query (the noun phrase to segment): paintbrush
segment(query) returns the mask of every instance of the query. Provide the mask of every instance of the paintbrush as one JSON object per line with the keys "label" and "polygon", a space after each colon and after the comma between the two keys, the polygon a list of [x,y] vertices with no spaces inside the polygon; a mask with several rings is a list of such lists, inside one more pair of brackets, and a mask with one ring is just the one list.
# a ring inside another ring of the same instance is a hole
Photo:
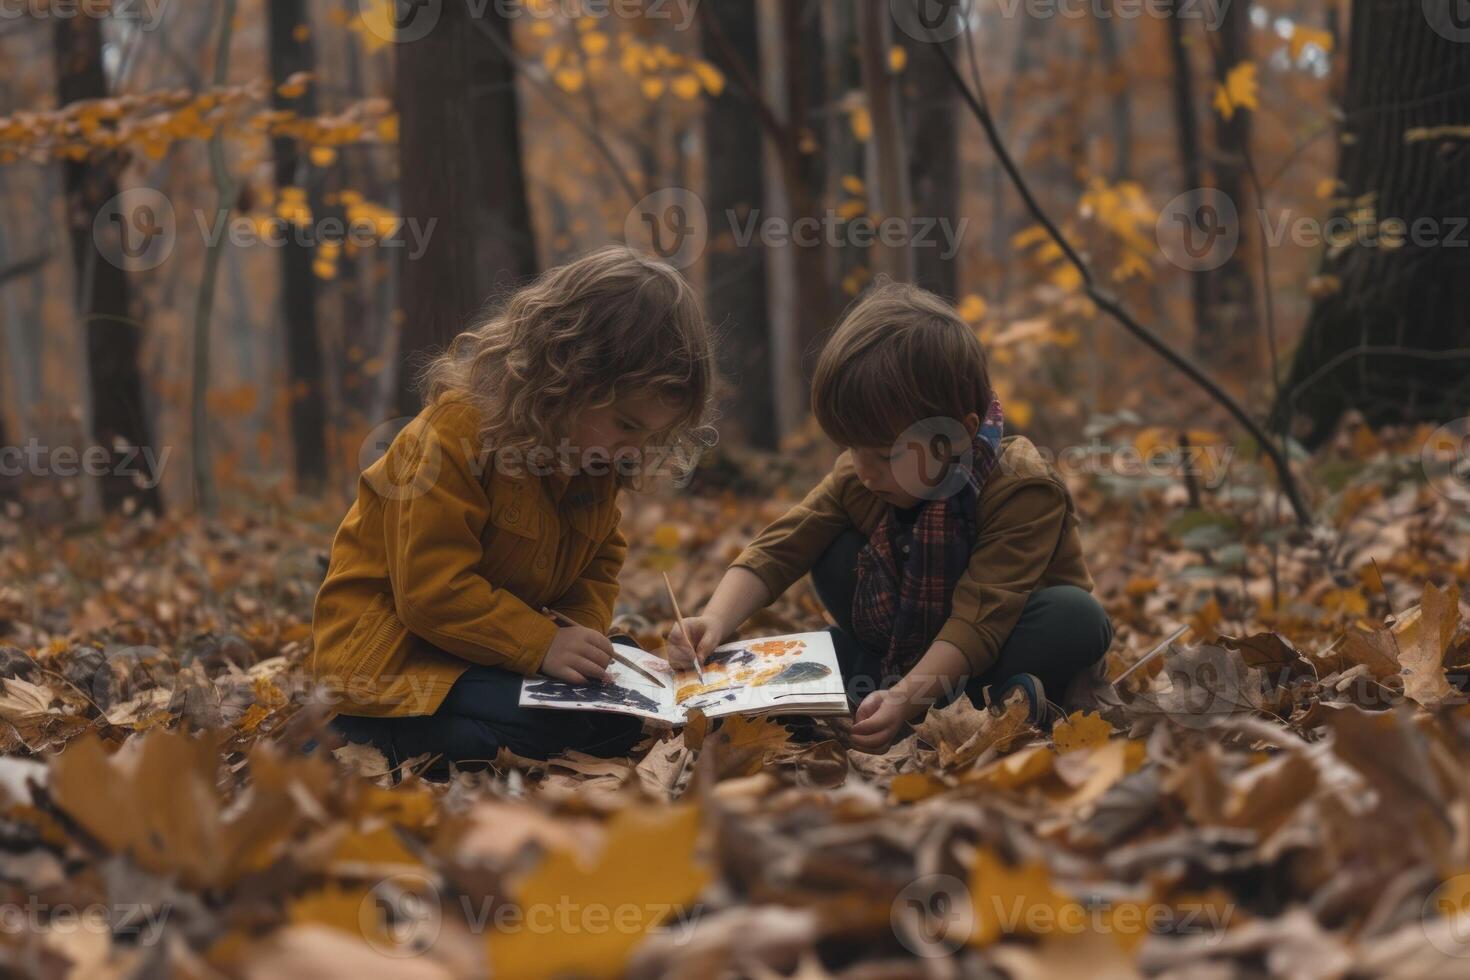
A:
{"label": "paintbrush", "polygon": [[[648,679],[661,687],[669,686],[658,677],[625,655],[618,652],[614,643],[613,648],[612,659]],[[562,614],[544,606],[542,612],[564,626],[577,626],[581,625]]]}
{"label": "paintbrush", "polygon": [[698,650],[695,648],[693,639],[690,635],[679,607],[676,595],[668,576],[667,572],[663,572],[663,577],[677,622],[682,636],[689,645],[693,658],[694,669],[701,685],[706,683],[699,660]]}

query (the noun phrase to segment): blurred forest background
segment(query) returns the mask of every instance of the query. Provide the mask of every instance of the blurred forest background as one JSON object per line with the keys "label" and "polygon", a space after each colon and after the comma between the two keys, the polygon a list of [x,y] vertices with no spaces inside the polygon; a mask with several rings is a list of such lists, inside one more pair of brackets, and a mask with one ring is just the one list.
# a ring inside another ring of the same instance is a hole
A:
{"label": "blurred forest background", "polygon": [[[571,255],[652,227],[639,214],[672,202],[704,209],[698,246],[679,257],[723,332],[724,367],[735,388],[723,411],[720,453],[813,444],[803,373],[841,309],[879,273],[916,281],[952,299],[988,345],[1012,428],[1059,447],[1120,416],[1144,427],[1177,423],[1238,437],[1219,405],[1100,310],[1093,289],[1023,203],[945,63],[983,81],[985,106],[1037,203],[1076,247],[1099,288],[1260,418],[1314,446],[1354,407],[1375,423],[1454,418],[1464,401],[1465,298],[1454,279],[1467,249],[1363,247],[1381,217],[1442,219],[1466,209],[1467,46],[1438,31],[1416,3],[1176,0],[1147,3],[982,3],[942,18],[942,42],[880,0],[403,3],[398,0],[263,0],[47,4],[0,21],[0,201],[1,444],[154,446],[162,481],[113,473],[96,480],[8,470],[0,491],[50,520],[149,503],[182,508],[300,494],[340,507],[351,492],[369,431],[414,409],[413,355],[444,343],[486,299]],[[831,231],[816,248],[741,236],[752,216],[764,221],[816,217]],[[889,248],[844,232],[854,220],[908,218],[915,248]],[[1165,240],[1178,231],[1239,244],[1198,261]],[[1354,222],[1346,245],[1292,230],[1336,215]],[[1213,217],[1217,193],[1238,215]]]}

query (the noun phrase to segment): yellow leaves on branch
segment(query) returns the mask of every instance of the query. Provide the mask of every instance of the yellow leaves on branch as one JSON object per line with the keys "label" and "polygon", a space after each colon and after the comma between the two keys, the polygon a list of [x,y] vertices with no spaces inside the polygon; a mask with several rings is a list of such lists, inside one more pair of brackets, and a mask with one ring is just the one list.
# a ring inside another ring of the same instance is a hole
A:
{"label": "yellow leaves on branch", "polygon": [[[650,44],[625,35],[617,35],[615,39],[600,28],[596,18],[584,17],[574,21],[577,35],[575,43],[548,42],[539,52],[541,63],[557,87],[568,93],[579,93],[590,80],[601,77],[610,63],[608,57],[613,48],[617,48],[616,63],[621,70],[637,82],[639,90],[645,99],[655,102],[669,92],[683,101],[693,101],[705,93],[717,97],[724,91],[725,78],[718,68],[706,61],[674,51],[664,44]],[[529,33],[534,40],[549,40],[557,31],[549,21],[536,21]]]}
{"label": "yellow leaves on branch", "polygon": [[[24,159],[42,164],[52,159],[82,160],[99,153],[134,150],[153,160],[162,159],[175,143],[189,139],[208,140],[217,135],[251,135],[294,138],[310,147],[314,162],[324,167],[335,155],[335,147],[357,142],[392,142],[397,140],[397,118],[388,99],[367,97],[332,115],[305,118],[293,112],[268,108],[272,90],[268,80],[260,79],[239,85],[215,87],[195,94],[184,90],[161,90],[102,99],[78,101],[48,112],[21,112],[0,119],[0,164]],[[311,78],[300,72],[281,85],[279,91],[291,98],[304,92]]]}
{"label": "yellow leaves on branch", "polygon": [[1258,109],[1258,85],[1256,65],[1252,62],[1244,61],[1229,69],[1223,82],[1216,85],[1213,103],[1216,109],[1224,119],[1230,120],[1238,109]]}

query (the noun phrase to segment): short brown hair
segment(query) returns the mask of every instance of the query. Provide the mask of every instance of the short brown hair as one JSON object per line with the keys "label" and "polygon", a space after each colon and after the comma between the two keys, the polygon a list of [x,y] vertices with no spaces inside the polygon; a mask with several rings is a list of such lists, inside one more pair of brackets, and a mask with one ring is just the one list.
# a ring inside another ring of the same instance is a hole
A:
{"label": "short brown hair", "polygon": [[846,447],[878,447],[891,445],[908,427],[921,420],[938,417],[960,420],[972,412],[984,417],[992,395],[985,352],[971,327],[941,298],[921,288],[906,284],[880,283],[851,306],[820,353],[813,378],[812,407],[820,426],[833,441]]}

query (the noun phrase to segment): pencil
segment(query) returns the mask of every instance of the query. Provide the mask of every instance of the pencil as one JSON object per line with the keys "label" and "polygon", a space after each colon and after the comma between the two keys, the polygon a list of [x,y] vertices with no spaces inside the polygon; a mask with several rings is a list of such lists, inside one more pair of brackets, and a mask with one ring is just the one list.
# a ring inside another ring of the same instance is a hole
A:
{"label": "pencil", "polygon": [[684,618],[680,610],[676,595],[666,571],[663,576],[678,626],[683,637],[690,647],[693,658],[693,664],[698,678],[701,684],[706,683],[699,660],[698,652],[684,622]]}

